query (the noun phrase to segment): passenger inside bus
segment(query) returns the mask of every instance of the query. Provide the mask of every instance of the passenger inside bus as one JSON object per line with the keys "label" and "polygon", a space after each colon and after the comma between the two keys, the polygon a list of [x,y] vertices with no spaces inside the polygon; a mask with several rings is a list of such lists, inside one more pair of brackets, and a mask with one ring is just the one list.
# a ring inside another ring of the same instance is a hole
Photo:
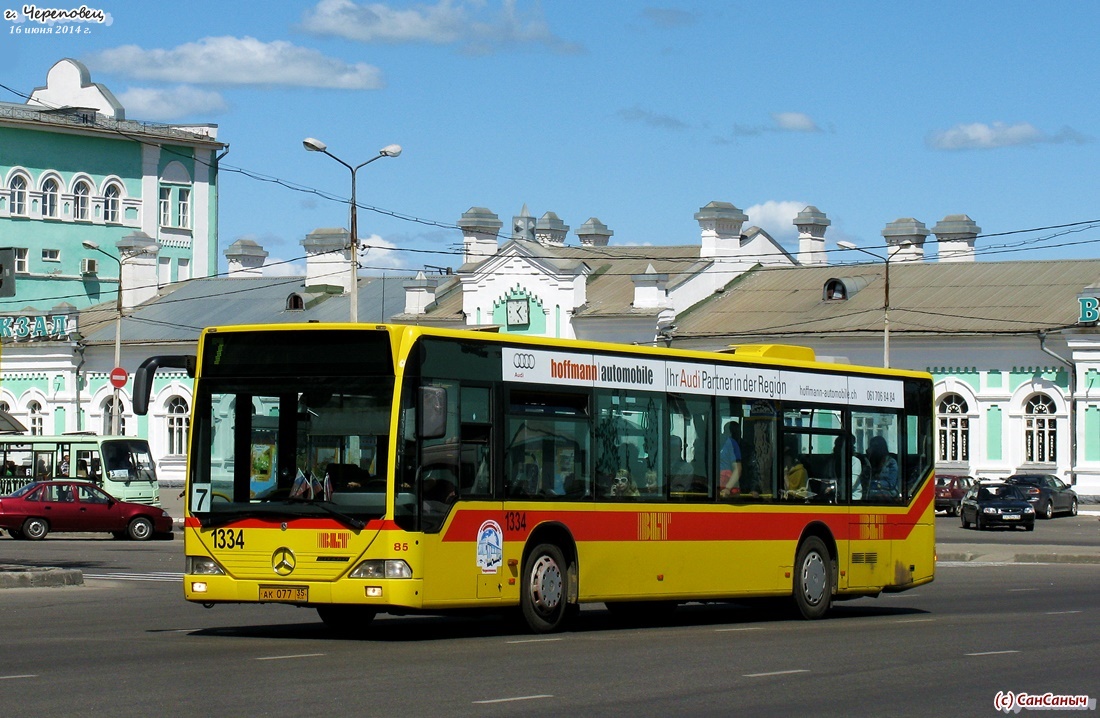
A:
{"label": "passenger inside bus", "polygon": [[787,497],[793,499],[803,499],[807,497],[807,470],[799,453],[799,445],[797,436],[786,436],[784,443],[784,470],[785,486]]}
{"label": "passenger inside bus", "polygon": [[871,471],[871,476],[869,486],[869,495],[874,498],[900,498],[899,471],[897,461],[889,451],[886,440],[883,436],[876,435],[869,440],[867,451],[867,456]]}
{"label": "passenger inside bus", "polygon": [[611,485],[609,495],[613,497],[636,497],[640,495],[640,491],[631,476],[629,470],[625,469],[619,469]]}
{"label": "passenger inside bus", "polygon": [[741,433],[739,423],[735,421],[728,421],[723,431],[724,441],[720,453],[720,496],[728,496],[740,493],[740,482],[742,471]]}

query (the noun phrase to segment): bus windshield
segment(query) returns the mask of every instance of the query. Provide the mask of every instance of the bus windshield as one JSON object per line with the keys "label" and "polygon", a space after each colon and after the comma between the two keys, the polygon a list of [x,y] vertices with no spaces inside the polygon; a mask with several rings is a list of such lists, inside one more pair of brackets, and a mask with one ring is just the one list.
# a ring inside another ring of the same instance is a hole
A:
{"label": "bus windshield", "polygon": [[[360,356],[359,372],[346,371],[350,365],[343,360],[344,376],[292,374],[276,361],[257,365],[254,354],[240,353],[245,362],[230,364],[234,354],[251,341],[249,333],[226,334],[218,339],[220,361],[197,397],[194,451],[198,460],[191,462],[190,511],[208,524],[249,516],[294,516],[329,515],[351,517],[355,522],[384,516],[386,508],[386,451],[393,406],[394,380],[384,333],[367,346],[349,347],[349,341],[364,342],[364,333],[316,332],[315,356]],[[279,356],[268,345],[265,356]]]}

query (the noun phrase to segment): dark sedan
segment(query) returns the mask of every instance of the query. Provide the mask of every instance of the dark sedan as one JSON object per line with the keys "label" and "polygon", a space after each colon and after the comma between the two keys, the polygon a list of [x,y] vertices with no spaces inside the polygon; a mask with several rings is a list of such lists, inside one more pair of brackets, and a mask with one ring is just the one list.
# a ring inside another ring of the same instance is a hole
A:
{"label": "dark sedan", "polygon": [[31,483],[0,499],[0,528],[6,529],[13,538],[36,540],[44,538],[49,532],[111,532],[115,537],[146,541],[156,535],[171,536],[173,522],[168,513],[159,507],[120,501],[93,484],[85,481],[50,480]]}
{"label": "dark sedan", "polygon": [[1067,513],[1072,516],[1076,516],[1078,512],[1078,500],[1075,491],[1057,477],[1049,474],[1016,474],[1007,478],[1005,482],[1019,486],[1033,506],[1040,518],[1049,519],[1056,513]]}
{"label": "dark sedan", "polygon": [[996,526],[1022,527],[1029,531],[1034,530],[1035,520],[1035,510],[1025,497],[1019,487],[1006,483],[977,485],[969,489],[963,499],[959,511],[963,528],[969,528],[972,523],[978,529]]}

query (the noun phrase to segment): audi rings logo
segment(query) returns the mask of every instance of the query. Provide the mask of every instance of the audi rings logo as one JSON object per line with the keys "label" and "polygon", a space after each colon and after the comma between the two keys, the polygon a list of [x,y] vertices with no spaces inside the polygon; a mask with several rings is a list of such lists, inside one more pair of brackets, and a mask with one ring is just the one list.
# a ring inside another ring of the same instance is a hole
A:
{"label": "audi rings logo", "polygon": [[284,547],[280,547],[272,554],[272,567],[275,573],[281,576],[286,576],[293,572],[296,564],[296,559],[294,553],[288,548]]}
{"label": "audi rings logo", "polygon": [[534,354],[528,353],[517,353],[513,355],[513,364],[516,369],[534,369],[536,365],[536,359]]}

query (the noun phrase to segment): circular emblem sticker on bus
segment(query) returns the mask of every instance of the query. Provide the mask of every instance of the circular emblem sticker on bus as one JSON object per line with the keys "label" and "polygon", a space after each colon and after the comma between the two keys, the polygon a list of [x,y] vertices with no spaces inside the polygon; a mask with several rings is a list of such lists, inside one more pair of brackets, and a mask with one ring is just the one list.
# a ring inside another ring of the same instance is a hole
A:
{"label": "circular emblem sticker on bus", "polygon": [[289,548],[281,547],[272,554],[272,567],[275,573],[281,576],[286,576],[293,572],[296,563],[296,559],[294,553]]}
{"label": "circular emblem sticker on bus", "polygon": [[493,574],[497,573],[502,563],[503,547],[503,534],[499,524],[492,520],[486,520],[478,530],[477,543],[477,563],[483,574]]}

